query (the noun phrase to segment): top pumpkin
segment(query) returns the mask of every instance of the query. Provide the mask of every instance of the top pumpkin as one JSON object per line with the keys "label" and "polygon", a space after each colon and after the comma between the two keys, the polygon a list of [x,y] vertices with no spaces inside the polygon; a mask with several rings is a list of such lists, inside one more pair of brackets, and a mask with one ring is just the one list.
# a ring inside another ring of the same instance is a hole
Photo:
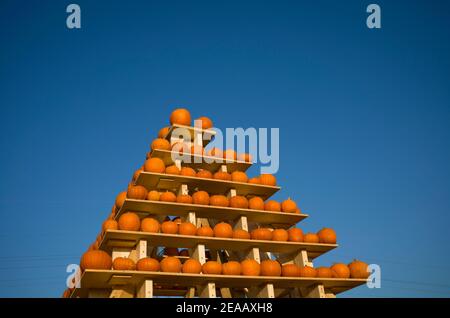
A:
{"label": "top pumpkin", "polygon": [[213,128],[213,123],[211,119],[207,117],[203,116],[195,120],[200,121],[201,121],[201,125],[202,129],[206,130],[209,129]]}
{"label": "top pumpkin", "polygon": [[170,124],[173,125],[177,124],[180,125],[191,126],[191,117],[190,113],[187,109],[181,108],[177,109],[176,109],[171,113],[170,120]]}

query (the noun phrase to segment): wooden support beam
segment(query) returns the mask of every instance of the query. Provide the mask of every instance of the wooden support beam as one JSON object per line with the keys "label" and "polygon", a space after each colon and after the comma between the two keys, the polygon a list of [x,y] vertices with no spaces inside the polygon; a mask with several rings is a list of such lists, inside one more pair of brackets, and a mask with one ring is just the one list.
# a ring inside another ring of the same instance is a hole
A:
{"label": "wooden support beam", "polygon": [[206,285],[200,286],[197,288],[198,292],[200,298],[216,298],[216,288],[214,283],[207,283]]}
{"label": "wooden support beam", "polygon": [[137,298],[153,298],[153,281],[151,280],[143,280],[141,284],[137,286],[137,292],[136,294]]}
{"label": "wooden support beam", "polygon": [[117,286],[113,286],[111,293],[109,297],[110,298],[133,298],[135,293],[135,289],[134,286],[130,285],[121,285]]}

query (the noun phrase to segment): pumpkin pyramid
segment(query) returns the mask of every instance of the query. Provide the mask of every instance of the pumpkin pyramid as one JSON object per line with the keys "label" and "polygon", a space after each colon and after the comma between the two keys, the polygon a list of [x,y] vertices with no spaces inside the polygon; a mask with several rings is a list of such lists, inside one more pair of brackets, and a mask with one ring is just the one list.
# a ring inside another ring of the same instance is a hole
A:
{"label": "pumpkin pyramid", "polygon": [[127,190],[118,194],[111,212],[96,240],[82,257],[78,274],[64,293],[64,297],[134,297],[147,298],[157,296],[211,297],[313,297],[328,298],[365,283],[368,277],[367,264],[357,260],[349,264],[335,264],[330,267],[314,268],[312,260],[337,247],[335,231],[326,227],[316,233],[305,233],[295,225],[308,216],[302,213],[294,200],[288,199],[280,203],[269,198],[279,190],[275,176],[267,174],[249,178],[245,171],[253,164],[250,154],[237,154],[234,150],[204,149],[215,133],[211,119],[200,117],[202,127],[191,127],[191,114],[185,109],[176,109],[170,116],[171,126],[161,129],[152,144],[144,165],[134,173]]}

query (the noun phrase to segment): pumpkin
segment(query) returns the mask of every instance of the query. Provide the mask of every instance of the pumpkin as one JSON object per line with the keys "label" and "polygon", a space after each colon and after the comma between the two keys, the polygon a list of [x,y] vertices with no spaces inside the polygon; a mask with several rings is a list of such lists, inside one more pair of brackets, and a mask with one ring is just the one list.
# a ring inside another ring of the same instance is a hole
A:
{"label": "pumpkin", "polygon": [[132,180],[132,182],[135,182],[138,178],[140,174],[143,170],[141,167],[140,169],[136,170],[133,175]]}
{"label": "pumpkin", "polygon": [[330,228],[322,228],[317,234],[319,238],[319,242],[321,243],[336,244],[336,234],[334,230]]}
{"label": "pumpkin", "polygon": [[118,222],[118,226],[119,230],[130,231],[139,231],[140,227],[140,220],[139,216],[135,213],[131,212],[127,212],[123,214],[119,218]]}
{"label": "pumpkin", "polygon": [[213,157],[223,158],[223,151],[218,148],[213,148],[208,151],[207,150],[207,155]]}
{"label": "pumpkin", "polygon": [[91,269],[107,270],[111,269],[112,263],[112,261],[111,256],[104,251],[98,250],[90,250],[83,254],[80,261],[80,266],[82,270]]}
{"label": "pumpkin", "polygon": [[187,249],[181,249],[183,250],[179,251],[179,256],[189,257],[190,256],[189,254],[189,250]]}
{"label": "pumpkin", "polygon": [[215,173],[214,172],[213,178],[219,180],[231,181],[231,175],[228,173],[223,171],[219,171]]}
{"label": "pumpkin", "polygon": [[164,248],[164,255],[171,256],[178,256],[179,254],[178,248],[172,247],[168,247]]}
{"label": "pumpkin", "polygon": [[62,297],[63,298],[70,298],[72,291],[71,289],[67,288],[68,289],[64,290]]}
{"label": "pumpkin", "polygon": [[272,231],[272,240],[275,241],[288,241],[289,237],[289,236],[288,232],[284,229],[274,229],[276,230]]}
{"label": "pumpkin", "polygon": [[241,273],[241,265],[239,262],[235,261],[229,261],[223,264],[222,265],[222,274],[225,275],[240,275]]}
{"label": "pumpkin", "polygon": [[161,193],[160,197],[160,201],[167,202],[176,202],[177,196],[173,193],[169,191],[167,191],[162,193]]}
{"label": "pumpkin", "polygon": [[151,149],[153,150],[157,149],[164,150],[171,150],[171,146],[168,140],[161,138],[156,138],[158,139],[154,139],[151,144]]}
{"label": "pumpkin", "polygon": [[300,267],[299,274],[300,272],[300,277],[316,277],[317,275],[317,271],[313,267],[307,266],[302,266],[304,267]]}
{"label": "pumpkin", "polygon": [[243,154],[238,154],[237,158],[239,161],[243,161],[246,162],[251,163],[253,160],[251,155],[247,153],[241,153]]}
{"label": "pumpkin", "polygon": [[331,278],[333,277],[333,273],[331,269],[327,267],[320,267],[316,269],[317,275],[317,277],[322,278]]}
{"label": "pumpkin", "polygon": [[247,259],[241,262],[241,269],[242,275],[247,276],[259,276],[261,271],[260,264],[255,260],[249,259]]}
{"label": "pumpkin", "polygon": [[113,269],[116,270],[134,270],[136,269],[136,265],[133,260],[123,257],[118,257],[114,259],[113,264]]}
{"label": "pumpkin", "polygon": [[130,182],[129,184],[128,182],[127,191],[131,189],[132,186],[133,188],[134,184],[135,183]]}
{"label": "pumpkin", "polygon": [[319,243],[319,238],[317,234],[313,233],[306,233],[303,238],[303,241],[306,243]]}
{"label": "pumpkin", "polygon": [[172,221],[164,221],[161,225],[161,229],[162,233],[169,234],[177,234],[178,232],[178,224]]}
{"label": "pumpkin", "polygon": [[115,201],[115,205],[118,210],[122,207],[127,195],[127,191],[126,193],[125,191],[118,194]]}
{"label": "pumpkin", "polygon": [[282,266],[282,271],[281,276],[288,277],[299,277],[300,275],[300,267],[294,264],[286,264]]}
{"label": "pumpkin", "polygon": [[178,108],[173,111],[170,116],[170,124],[173,125],[179,125],[190,126],[191,124],[191,117],[190,112],[186,109],[182,108]]}
{"label": "pumpkin", "polygon": [[233,235],[233,230],[230,224],[223,222],[219,223],[214,226],[214,236],[216,237],[227,238],[231,238]]}
{"label": "pumpkin", "polygon": [[292,228],[288,230],[288,240],[292,242],[303,242],[303,231],[299,228]]}
{"label": "pumpkin", "polygon": [[200,145],[192,145],[191,148],[191,153],[192,155],[201,156],[204,154],[204,148]]}
{"label": "pumpkin", "polygon": [[265,203],[264,209],[268,211],[279,212],[281,211],[281,204],[278,202],[274,200],[270,200],[266,202]]}
{"label": "pumpkin", "polygon": [[249,199],[249,208],[255,210],[264,210],[265,208],[264,200],[261,198],[256,196]]}
{"label": "pumpkin", "polygon": [[146,199],[148,192],[146,188],[143,186],[138,185],[134,186],[131,186],[127,192],[127,198],[139,200],[143,200]]}
{"label": "pumpkin", "polygon": [[225,161],[232,161],[237,159],[237,154],[234,150],[230,149],[223,151],[223,158],[227,160]]}
{"label": "pumpkin", "polygon": [[117,230],[118,228],[118,222],[114,220],[110,219],[106,220],[105,220],[102,225],[102,231],[104,232],[108,230]]}
{"label": "pumpkin", "polygon": [[297,208],[296,202],[288,198],[288,199],[282,202],[281,205],[281,209],[283,212],[290,213],[295,213]]}
{"label": "pumpkin", "polygon": [[179,259],[175,257],[171,256],[167,256],[169,257],[165,257],[160,263],[160,265],[162,272],[172,272],[177,273],[181,271],[182,265]]}
{"label": "pumpkin", "polygon": [[281,266],[279,262],[274,260],[263,260],[260,265],[261,269],[261,276],[281,276]]}
{"label": "pumpkin", "polygon": [[241,229],[237,229],[233,231],[233,238],[238,239],[244,239],[249,240],[251,237],[249,232],[245,230]]}
{"label": "pumpkin", "polygon": [[261,174],[259,177],[260,181],[262,185],[272,186],[276,186],[276,177],[270,174]]}
{"label": "pumpkin", "polygon": [[182,266],[182,271],[183,273],[198,274],[202,271],[202,266],[200,262],[198,260],[190,258],[191,259],[186,260]]}
{"label": "pumpkin", "polygon": [[142,258],[138,261],[136,265],[136,269],[139,271],[149,271],[156,272],[160,270],[160,265],[159,261],[153,258],[147,257],[146,258]]}
{"label": "pumpkin", "polygon": [[239,196],[237,195],[233,197],[229,200],[230,204],[230,207],[236,208],[247,209],[249,205],[249,203],[247,199],[243,196]]}
{"label": "pumpkin", "polygon": [[272,232],[270,229],[264,228],[258,228],[253,230],[252,230],[250,234],[251,234],[251,239],[258,240],[271,240],[272,238]]}
{"label": "pumpkin", "polygon": [[158,138],[165,138],[169,132],[170,131],[170,127],[168,126],[166,127],[164,127],[160,129],[158,134]]}
{"label": "pumpkin", "polygon": [[357,278],[364,279],[369,277],[368,264],[364,262],[357,260],[355,260],[348,264],[348,267],[350,271],[350,277],[353,278]]}
{"label": "pumpkin", "polygon": [[178,233],[182,235],[186,235],[195,236],[197,231],[197,227],[193,224],[189,222],[184,222],[180,224],[178,228]]}
{"label": "pumpkin", "polygon": [[196,173],[194,169],[189,167],[182,167],[180,173],[180,175],[185,176],[192,177],[196,177]]}
{"label": "pumpkin", "polygon": [[299,214],[301,214],[301,209],[298,207],[297,207],[294,213]]}
{"label": "pumpkin", "polygon": [[151,190],[153,191],[149,191],[147,196],[147,200],[154,201],[159,201],[160,199],[160,195],[161,195],[158,191],[154,190]]}
{"label": "pumpkin", "polygon": [[227,207],[229,206],[229,201],[227,197],[223,195],[212,195],[210,198],[210,205],[214,206]]}
{"label": "pumpkin", "polygon": [[195,120],[200,121],[201,121],[201,125],[202,129],[207,130],[207,129],[211,129],[213,127],[213,123],[211,119],[207,117],[203,116]]}
{"label": "pumpkin", "polygon": [[235,182],[247,183],[248,182],[248,178],[245,172],[237,171],[235,171],[231,173],[231,180]]}
{"label": "pumpkin", "polygon": [[205,191],[196,191],[192,196],[192,200],[194,204],[205,205],[209,205],[210,201],[210,199],[209,194]]}
{"label": "pumpkin", "polygon": [[175,175],[179,175],[180,173],[180,169],[175,165],[171,165],[165,168],[165,173],[168,174]]}
{"label": "pumpkin", "polygon": [[250,178],[248,181],[249,184],[261,184],[261,182],[259,177],[252,177],[254,178]]}
{"label": "pumpkin", "polygon": [[213,178],[213,176],[211,172],[207,170],[201,170],[197,172],[196,177],[199,178],[204,178],[209,179]]}
{"label": "pumpkin", "polygon": [[176,223],[178,225],[180,225],[182,222],[180,217],[175,217],[172,221]]}
{"label": "pumpkin", "polygon": [[187,194],[179,194],[177,197],[176,202],[186,204],[192,204],[193,200],[191,196]]}
{"label": "pumpkin", "polygon": [[148,172],[157,173],[164,173],[165,171],[165,165],[163,160],[159,158],[150,158],[146,160],[144,164],[144,171]]}
{"label": "pumpkin", "polygon": [[336,263],[332,265],[330,269],[331,269],[334,278],[349,278],[351,273],[349,268],[346,264],[340,263]]}
{"label": "pumpkin", "polygon": [[202,265],[202,272],[205,274],[220,275],[222,272],[222,266],[219,262],[215,261],[208,261]]}
{"label": "pumpkin", "polygon": [[203,226],[199,228],[198,228],[196,232],[196,234],[197,236],[212,237],[214,236],[214,232],[212,228],[209,226]]}
{"label": "pumpkin", "polygon": [[144,232],[154,233],[158,233],[160,229],[160,224],[157,220],[153,218],[147,217],[148,218],[144,218],[141,222],[141,231]]}

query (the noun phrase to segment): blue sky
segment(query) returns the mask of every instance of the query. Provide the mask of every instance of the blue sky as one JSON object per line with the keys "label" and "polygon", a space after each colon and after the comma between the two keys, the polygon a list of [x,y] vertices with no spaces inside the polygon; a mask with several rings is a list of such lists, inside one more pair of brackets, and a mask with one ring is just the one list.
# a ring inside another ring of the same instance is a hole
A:
{"label": "blue sky", "polygon": [[[283,190],[274,199],[294,198],[310,217],[298,225],[306,231],[316,231],[325,225],[336,228],[340,248],[316,260],[316,266],[358,258],[382,266],[382,288],[377,290],[360,287],[342,295],[349,297],[448,297],[450,288],[449,260],[450,180],[450,61],[450,6],[444,1],[377,1],[382,10],[382,30],[369,30],[365,25],[367,1],[77,1],[82,10],[82,30],[68,30],[65,25],[67,1],[5,1],[0,2],[0,105],[1,109],[0,210],[3,225],[1,233],[0,297],[58,297],[64,289],[67,264],[78,263],[80,255],[95,238],[118,193],[125,188],[134,170],[141,165],[151,142],[161,127],[167,125],[171,109],[185,106],[196,116],[210,116],[218,127],[280,127],[280,170],[276,176]],[[259,172],[253,167],[249,175]]]}

